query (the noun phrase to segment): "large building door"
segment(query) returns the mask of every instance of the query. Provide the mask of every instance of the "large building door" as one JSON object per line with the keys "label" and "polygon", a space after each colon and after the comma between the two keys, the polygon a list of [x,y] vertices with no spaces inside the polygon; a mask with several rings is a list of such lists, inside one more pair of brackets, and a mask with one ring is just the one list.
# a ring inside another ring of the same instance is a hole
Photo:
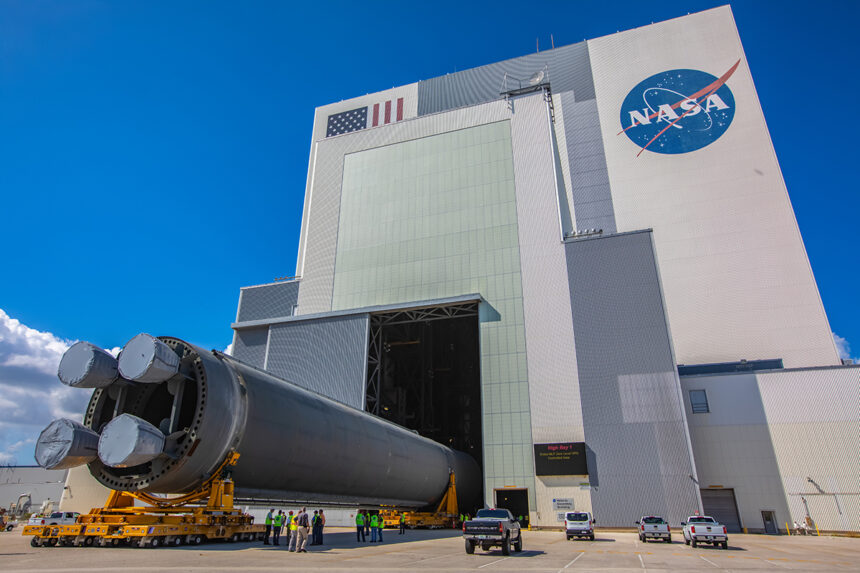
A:
{"label": "large building door", "polygon": [[742,527],[738,513],[737,506],[733,489],[701,489],[701,496],[705,514],[714,518],[720,523],[726,526],[728,532],[733,533],[742,533]]}
{"label": "large building door", "polygon": [[528,489],[505,489],[495,489],[495,508],[508,509],[513,515],[516,520],[522,516],[521,525],[527,526],[529,519]]}

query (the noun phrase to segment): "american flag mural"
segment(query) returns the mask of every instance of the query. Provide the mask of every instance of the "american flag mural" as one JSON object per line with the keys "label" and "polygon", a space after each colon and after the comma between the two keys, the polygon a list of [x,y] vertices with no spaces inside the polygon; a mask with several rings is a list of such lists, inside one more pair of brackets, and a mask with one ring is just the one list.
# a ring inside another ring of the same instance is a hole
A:
{"label": "american flag mural", "polygon": [[333,136],[360,130],[370,127],[375,127],[400,121],[404,119],[404,97],[395,99],[335,114],[328,116],[326,137]]}

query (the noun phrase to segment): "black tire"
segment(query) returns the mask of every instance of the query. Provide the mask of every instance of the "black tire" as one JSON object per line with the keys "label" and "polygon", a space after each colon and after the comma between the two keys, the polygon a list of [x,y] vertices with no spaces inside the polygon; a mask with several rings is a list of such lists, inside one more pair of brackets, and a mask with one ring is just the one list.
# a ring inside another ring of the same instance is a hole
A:
{"label": "black tire", "polygon": [[596,540],[595,539],[595,535],[593,534],[591,534],[589,538],[592,541]]}
{"label": "black tire", "polygon": [[568,541],[569,541],[574,537],[572,536],[568,535],[566,536]]}
{"label": "black tire", "polygon": [[474,554],[475,549],[475,545],[474,541],[469,540],[465,540],[465,549],[466,553],[470,555]]}
{"label": "black tire", "polygon": [[50,538],[47,542],[47,546],[53,547],[58,545],[58,539],[56,538]]}
{"label": "black tire", "polygon": [[192,543],[195,545],[200,545],[202,544],[204,540],[203,536],[198,534],[199,535],[195,535],[192,539]]}
{"label": "black tire", "polygon": [[648,538],[644,536],[640,536],[640,539],[642,543],[646,543],[648,542]]}
{"label": "black tire", "polygon": [[39,547],[40,545],[38,538],[34,536],[33,538],[32,536],[30,543],[31,547]]}
{"label": "black tire", "polygon": [[514,552],[518,553],[522,551],[522,540],[521,533],[515,542],[513,546]]}
{"label": "black tire", "polygon": [[665,538],[665,542],[668,543],[672,544],[671,536],[667,536],[669,537]]}
{"label": "black tire", "polygon": [[685,544],[689,546],[690,544],[690,540],[685,537],[684,540]]}
{"label": "black tire", "polygon": [[502,554],[505,556],[509,556],[511,552],[511,544],[510,540],[508,536],[506,536],[503,541],[501,546]]}
{"label": "black tire", "polygon": [[85,547],[91,547],[93,546],[95,542],[95,538],[92,536],[86,536],[84,541],[83,544]]}
{"label": "black tire", "polygon": [[728,549],[728,545],[727,541],[725,541],[721,543],[721,547],[723,550],[727,550]]}
{"label": "black tire", "polygon": [[696,540],[692,538],[691,543],[692,548],[697,548],[698,545]]}

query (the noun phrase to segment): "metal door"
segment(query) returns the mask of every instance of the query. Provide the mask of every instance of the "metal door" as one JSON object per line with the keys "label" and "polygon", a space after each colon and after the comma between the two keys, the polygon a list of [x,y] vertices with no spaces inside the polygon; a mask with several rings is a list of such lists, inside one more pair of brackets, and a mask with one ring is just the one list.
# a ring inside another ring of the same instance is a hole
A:
{"label": "metal door", "polygon": [[768,511],[762,510],[761,513],[765,531],[766,534],[771,534],[775,535],[778,534],[778,529],[776,523],[775,517],[773,511]]}
{"label": "metal door", "polygon": [[742,527],[738,512],[733,489],[702,489],[701,492],[702,501],[705,514],[713,517],[720,523],[726,526],[728,532],[733,533],[742,533]]}

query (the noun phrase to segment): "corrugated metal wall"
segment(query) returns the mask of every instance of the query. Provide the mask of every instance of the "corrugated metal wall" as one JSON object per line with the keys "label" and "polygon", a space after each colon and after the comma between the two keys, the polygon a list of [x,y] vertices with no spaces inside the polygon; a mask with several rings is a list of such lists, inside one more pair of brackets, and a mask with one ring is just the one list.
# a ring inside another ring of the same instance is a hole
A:
{"label": "corrugated metal wall", "polygon": [[293,308],[297,304],[300,281],[295,280],[257,286],[246,287],[241,290],[237,322],[286,317],[293,315]]}
{"label": "corrugated metal wall", "polygon": [[664,515],[675,525],[700,507],[697,483],[690,477],[695,474],[681,395],[665,313],[650,231],[571,241],[565,244],[585,437],[589,464],[593,510],[600,524],[608,526],[628,526],[642,515]]}
{"label": "corrugated metal wall", "polygon": [[[704,488],[716,486],[734,489],[743,528],[753,531],[763,531],[762,511],[773,511],[778,525],[784,532],[786,522],[803,521],[807,511],[821,530],[860,531],[860,427],[858,408],[860,401],[860,366],[779,370],[755,373],[690,376],[681,379],[700,482]],[[689,399],[690,390],[706,390],[709,413],[692,414]]]}
{"label": "corrugated metal wall", "polygon": [[361,314],[308,320],[298,320],[271,325],[267,370],[296,384],[358,409],[364,410],[368,322],[370,315]]}
{"label": "corrugated metal wall", "polygon": [[266,353],[269,329],[267,325],[261,327],[238,330],[236,332],[232,354],[237,359],[261,369],[265,368]]}
{"label": "corrugated metal wall", "polygon": [[[535,73],[547,68],[553,92],[574,91],[577,101],[593,100],[595,96],[587,45],[584,41],[579,43],[483,66],[418,82],[418,116],[489,102],[499,99],[506,71],[509,77],[527,80]],[[519,84],[509,80],[508,89],[516,88]]]}

